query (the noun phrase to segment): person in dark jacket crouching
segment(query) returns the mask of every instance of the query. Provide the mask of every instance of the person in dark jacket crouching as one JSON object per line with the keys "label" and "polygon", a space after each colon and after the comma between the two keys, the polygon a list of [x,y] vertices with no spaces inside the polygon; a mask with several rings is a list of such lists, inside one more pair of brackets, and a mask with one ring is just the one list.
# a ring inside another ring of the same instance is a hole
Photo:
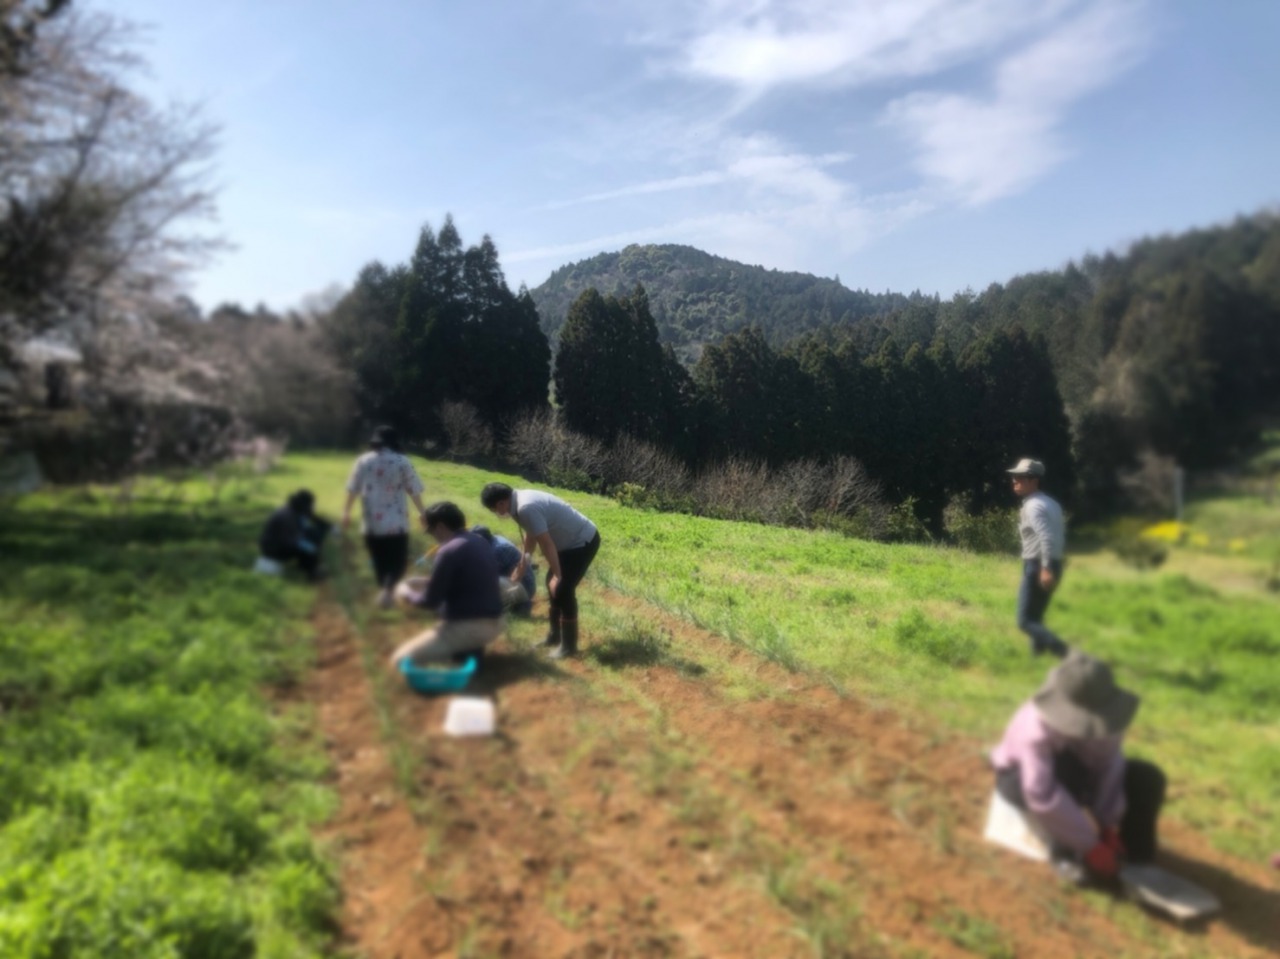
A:
{"label": "person in dark jacket crouching", "polygon": [[440,502],[426,508],[422,520],[425,531],[440,544],[422,605],[439,613],[442,620],[439,624],[400,645],[390,658],[393,667],[406,657],[416,664],[452,660],[460,654],[481,653],[485,646],[497,639],[503,631],[502,606],[498,585],[498,568],[493,549],[483,538],[466,530],[466,519],[459,507],[450,502]]}
{"label": "person in dark jacket crouching", "polygon": [[303,489],[291,494],[285,505],[274,511],[266,521],[259,538],[259,549],[262,557],[283,564],[296,562],[313,582],[322,575],[319,566],[322,545],[331,525],[314,514],[314,496],[311,491]]}

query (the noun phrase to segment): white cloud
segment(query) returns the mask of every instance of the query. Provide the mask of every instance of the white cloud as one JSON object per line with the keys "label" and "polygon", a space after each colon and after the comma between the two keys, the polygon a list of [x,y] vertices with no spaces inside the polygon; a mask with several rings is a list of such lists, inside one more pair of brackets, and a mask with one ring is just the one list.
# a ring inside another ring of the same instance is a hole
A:
{"label": "white cloud", "polygon": [[575,206],[731,184],[742,186],[753,195],[770,194],[836,202],[846,193],[846,186],[825,169],[849,162],[853,155],[845,153],[811,155],[791,150],[774,138],[760,133],[744,137],[720,135],[708,149],[720,155],[719,167],[696,173],[639,182],[541,206],[540,210],[561,210]]}
{"label": "white cloud", "polygon": [[885,112],[885,122],[902,130],[917,148],[914,164],[919,172],[946,185],[963,204],[976,205],[1019,192],[1053,168],[1070,152],[1058,131],[1070,107],[1079,99],[1106,86],[1138,59],[1146,45],[1142,2],[1098,2],[1056,29],[997,65],[993,94],[983,97],[952,93],[915,93],[892,102]]}
{"label": "white cloud", "polygon": [[727,171],[719,170],[636,183],[610,190],[593,193],[565,201],[558,201],[539,206],[540,210],[558,210],[580,205],[598,203],[644,195],[664,193],[722,184],[728,177]]}
{"label": "white cloud", "polygon": [[786,85],[817,84],[846,87],[888,79],[930,75],[983,54],[1058,17],[1077,0],[1043,0],[1034,4],[1024,0],[764,0],[747,5],[705,0],[699,6],[692,31],[667,37],[663,45],[675,50],[666,67],[684,74],[728,84],[752,96]]}
{"label": "white cloud", "polygon": [[[568,241],[519,250],[504,257],[532,276],[571,257],[643,242],[686,242],[729,257],[785,268],[856,274],[846,259],[905,224],[947,204],[976,205],[1023,190],[1071,152],[1060,131],[1068,111],[1079,99],[1108,85],[1142,53],[1147,0],[644,0],[650,27],[630,39],[661,53],[651,78],[663,84],[663,107],[625,113],[598,108],[564,148],[575,159],[623,180],[538,209],[557,213],[548,226]],[[822,98],[823,129],[792,120],[785,106],[814,90],[830,92],[860,89],[844,106],[833,95]],[[854,151],[870,154],[871,170],[900,193],[869,193],[860,187]],[[891,155],[909,146],[904,166],[922,175],[917,184],[902,186]],[[851,138],[876,136],[876,117],[906,140],[872,143]],[[905,84],[927,77],[936,88],[898,95]],[[798,129],[827,149],[802,149],[793,141]],[[631,229],[598,228],[616,217],[631,217]],[[769,94],[777,110],[742,110]],[[876,83],[893,83],[898,90],[876,102]],[[988,93],[976,95],[971,86],[986,82]],[[609,210],[592,216],[592,205]]]}
{"label": "white cloud", "polygon": [[845,271],[848,257],[905,223],[930,211],[931,205],[921,197],[911,193],[832,205],[817,201],[800,204],[783,202],[662,221],[638,229],[595,236],[560,244],[519,249],[503,255],[504,263],[521,266],[511,272],[531,283],[539,282],[547,273],[574,257],[619,249],[632,243],[677,242],[690,244],[718,255],[775,268],[832,274]]}

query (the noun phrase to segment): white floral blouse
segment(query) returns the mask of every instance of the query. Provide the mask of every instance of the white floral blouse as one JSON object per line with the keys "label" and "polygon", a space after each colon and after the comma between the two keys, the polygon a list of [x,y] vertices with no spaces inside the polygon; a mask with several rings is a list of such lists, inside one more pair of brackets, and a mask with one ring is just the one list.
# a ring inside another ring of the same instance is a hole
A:
{"label": "white floral blouse", "polygon": [[359,493],[362,503],[363,527],[366,534],[380,536],[410,533],[409,516],[406,500],[407,496],[424,492],[424,485],[407,456],[384,449],[367,453],[356,459],[346,486],[348,493]]}

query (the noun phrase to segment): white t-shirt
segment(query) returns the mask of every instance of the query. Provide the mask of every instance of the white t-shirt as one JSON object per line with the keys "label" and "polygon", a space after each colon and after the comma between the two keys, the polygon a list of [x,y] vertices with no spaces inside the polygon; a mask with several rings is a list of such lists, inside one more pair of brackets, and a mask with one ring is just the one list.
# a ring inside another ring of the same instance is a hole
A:
{"label": "white t-shirt", "polygon": [[421,494],[425,487],[408,458],[390,450],[384,449],[366,453],[356,460],[347,483],[347,492],[361,495],[363,527],[365,534],[382,536],[386,535],[409,534],[410,528],[406,496]]}
{"label": "white t-shirt", "polygon": [[1019,530],[1022,546],[1022,559],[1027,560],[1038,560],[1046,566],[1051,560],[1061,560],[1065,554],[1065,525],[1061,506],[1045,493],[1038,491],[1024,498],[1019,515]]}

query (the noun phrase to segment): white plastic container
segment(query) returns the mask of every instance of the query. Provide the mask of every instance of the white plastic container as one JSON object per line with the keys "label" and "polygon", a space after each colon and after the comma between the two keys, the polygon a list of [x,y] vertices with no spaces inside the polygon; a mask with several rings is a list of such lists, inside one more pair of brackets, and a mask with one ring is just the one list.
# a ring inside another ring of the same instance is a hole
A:
{"label": "white plastic container", "polygon": [[256,561],[253,568],[254,572],[266,575],[279,576],[283,574],[284,568],[282,564],[276,561],[263,556],[259,556]]}
{"label": "white plastic container", "polygon": [[493,701],[484,697],[454,697],[448,704],[443,730],[450,736],[489,736],[495,733],[496,719]]}

